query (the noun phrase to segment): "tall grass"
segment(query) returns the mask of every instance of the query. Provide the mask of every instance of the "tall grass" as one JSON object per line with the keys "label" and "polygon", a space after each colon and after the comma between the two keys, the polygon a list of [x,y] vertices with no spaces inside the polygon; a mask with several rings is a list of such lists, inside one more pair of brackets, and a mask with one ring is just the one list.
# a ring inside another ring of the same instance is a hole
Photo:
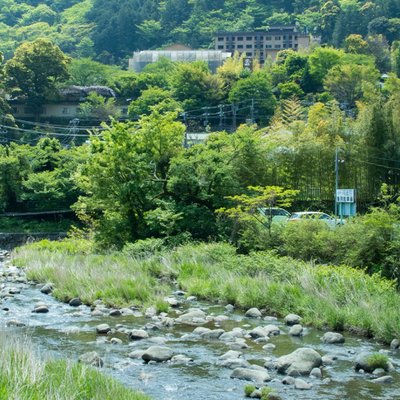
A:
{"label": "tall grass", "polygon": [[58,360],[44,360],[38,357],[32,345],[28,340],[2,333],[0,337],[0,399],[14,400],[41,400],[45,399],[54,400],[84,400],[88,399],[99,400],[109,399],[144,400],[150,400],[147,396],[129,389],[111,378],[92,368],[76,363]]}
{"label": "tall grass", "polygon": [[29,278],[43,282],[52,281],[56,288],[55,294],[60,298],[79,296],[89,303],[99,297],[111,304],[121,305],[135,302],[157,302],[158,298],[172,289],[174,279],[181,288],[192,294],[211,301],[228,302],[243,308],[252,307],[266,308],[269,312],[281,315],[292,312],[300,314],[306,323],[319,327],[328,327],[340,330],[350,330],[388,342],[395,337],[400,337],[400,296],[393,281],[383,279],[377,275],[369,275],[361,270],[345,266],[323,266],[294,260],[288,257],[281,257],[272,252],[260,252],[247,255],[236,255],[234,247],[223,244],[210,244],[186,245],[175,250],[138,259],[121,254],[100,255],[72,255],[58,250],[40,249],[27,246],[18,250],[16,254],[16,262],[26,266]]}

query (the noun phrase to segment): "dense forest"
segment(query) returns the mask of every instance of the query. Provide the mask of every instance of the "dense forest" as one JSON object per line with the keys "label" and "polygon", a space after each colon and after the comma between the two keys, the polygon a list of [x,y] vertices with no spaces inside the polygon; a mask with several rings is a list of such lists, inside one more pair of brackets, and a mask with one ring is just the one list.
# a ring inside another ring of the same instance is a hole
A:
{"label": "dense forest", "polygon": [[220,30],[231,31],[264,29],[277,24],[281,25],[296,24],[303,30],[320,39],[322,43],[341,47],[349,34],[370,35],[383,35],[389,46],[400,34],[400,3],[395,0],[360,1],[356,0],[298,0],[294,1],[276,0],[211,1],[207,0],[168,0],[164,1],[146,0],[70,0],[36,1],[0,0],[0,49],[7,58],[11,57],[14,51],[22,42],[40,37],[47,37],[60,47],[63,51],[75,57],[93,57],[104,63],[120,63],[135,50],[159,48],[167,44],[179,42],[198,48],[213,48],[213,35]]}

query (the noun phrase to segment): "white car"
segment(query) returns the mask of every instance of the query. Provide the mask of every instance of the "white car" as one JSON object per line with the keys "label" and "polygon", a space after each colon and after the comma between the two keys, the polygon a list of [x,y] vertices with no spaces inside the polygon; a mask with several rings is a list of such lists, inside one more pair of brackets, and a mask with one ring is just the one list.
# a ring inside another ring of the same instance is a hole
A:
{"label": "white car", "polygon": [[331,227],[335,227],[338,225],[342,225],[344,221],[333,217],[328,214],[321,212],[306,211],[304,212],[296,212],[291,215],[288,221],[291,222],[295,221],[308,220],[317,220],[321,221],[325,223],[329,226]]}
{"label": "white car", "polygon": [[265,208],[263,207],[264,208],[259,208],[258,210],[262,216],[268,219],[272,216],[272,222],[285,222],[289,219],[290,215],[290,213],[286,210],[282,208],[276,207]]}

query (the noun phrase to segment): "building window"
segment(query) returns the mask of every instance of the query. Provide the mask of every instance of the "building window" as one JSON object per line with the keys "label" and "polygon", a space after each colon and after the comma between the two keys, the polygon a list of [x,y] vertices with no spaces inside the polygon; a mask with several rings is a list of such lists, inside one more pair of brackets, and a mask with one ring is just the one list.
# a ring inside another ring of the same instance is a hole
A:
{"label": "building window", "polygon": [[230,37],[231,41],[235,41],[235,37],[231,37],[231,39]]}
{"label": "building window", "polygon": [[238,42],[239,41],[243,41],[243,37],[237,37]]}
{"label": "building window", "polygon": [[298,38],[297,34],[295,37],[295,40],[299,39]]}
{"label": "building window", "polygon": [[254,38],[251,36],[247,36],[246,39],[248,41],[252,40]]}
{"label": "building window", "polygon": [[281,36],[275,36],[275,40],[281,40]]}
{"label": "building window", "polygon": [[66,115],[69,114],[69,108],[68,107],[64,107],[62,111],[62,114]]}
{"label": "building window", "polygon": [[[224,46],[222,45],[218,45],[218,49],[224,49]],[[228,47],[228,46],[227,45],[227,47]]]}
{"label": "building window", "polygon": [[243,45],[237,45],[238,50],[239,49],[243,49]]}
{"label": "building window", "polygon": [[218,41],[221,41],[219,42],[224,41],[224,37],[218,37]]}
{"label": "building window", "polygon": [[289,35],[289,40],[292,40],[292,35]]}
{"label": "building window", "polygon": [[267,44],[266,47],[267,49],[271,49],[272,47],[272,45]]}
{"label": "building window", "polygon": [[283,48],[286,48],[287,46],[287,44],[285,42],[283,45]]}
{"label": "building window", "polygon": [[298,44],[296,43],[294,46],[294,48],[298,49],[296,48],[298,48]]}
{"label": "building window", "polygon": [[283,35],[283,40],[286,40],[287,38],[287,36],[285,35]]}
{"label": "building window", "polygon": [[271,41],[272,39],[272,37],[270,36],[266,36],[266,41]]}
{"label": "building window", "polygon": [[259,40],[263,41],[261,40],[263,40],[263,36],[259,36]]}
{"label": "building window", "polygon": [[277,44],[275,45],[275,49],[280,49],[281,47],[281,45]]}
{"label": "building window", "polygon": [[252,44],[247,44],[246,47],[246,49],[252,49]]}
{"label": "building window", "polygon": [[246,52],[246,56],[252,57],[251,56],[254,54],[251,52]]}

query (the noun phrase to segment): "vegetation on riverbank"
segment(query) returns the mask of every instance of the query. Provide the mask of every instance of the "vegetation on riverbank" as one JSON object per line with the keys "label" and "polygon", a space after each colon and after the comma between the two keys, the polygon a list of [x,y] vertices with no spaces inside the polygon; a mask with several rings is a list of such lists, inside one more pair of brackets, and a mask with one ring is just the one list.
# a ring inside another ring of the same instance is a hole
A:
{"label": "vegetation on riverbank", "polygon": [[111,378],[92,368],[81,364],[60,360],[43,360],[36,354],[32,344],[28,340],[9,335],[1,334],[0,339],[0,399],[28,399],[32,400],[47,399],[67,400],[104,399],[148,400],[150,398],[140,393],[134,392]]}
{"label": "vegetation on riverbank", "polygon": [[[151,255],[128,253],[112,253],[104,255],[73,253],[71,244],[68,240],[55,246],[46,242],[25,246],[14,252],[14,263],[25,267],[29,279],[41,282],[52,282],[55,287],[54,295],[61,300],[67,300],[78,295],[88,304],[100,298],[109,305],[155,304],[163,296],[176,289],[176,283],[190,294],[207,300],[233,304],[241,308],[257,307],[266,309],[266,312],[281,315],[293,312],[301,315],[306,323],[317,327],[351,331],[388,342],[395,337],[400,337],[400,318],[398,311],[400,304],[400,296],[395,287],[395,282],[384,279],[377,275],[369,275],[361,270],[345,266],[316,265],[279,256],[273,252],[256,252],[249,255],[237,255],[234,247],[227,244],[189,244],[173,250],[156,252]],[[68,250],[62,251],[64,245]]]}

